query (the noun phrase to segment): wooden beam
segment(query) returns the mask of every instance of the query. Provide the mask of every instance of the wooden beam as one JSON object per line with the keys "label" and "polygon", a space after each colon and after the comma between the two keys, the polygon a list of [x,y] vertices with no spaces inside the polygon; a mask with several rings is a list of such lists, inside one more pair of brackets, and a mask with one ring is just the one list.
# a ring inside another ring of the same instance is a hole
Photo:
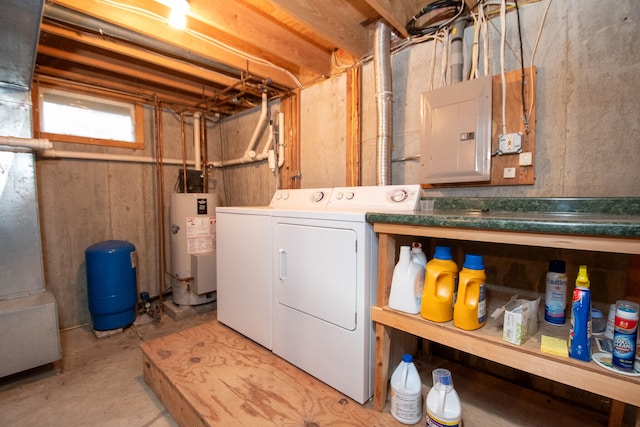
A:
{"label": "wooden beam", "polygon": [[347,111],[346,118],[346,137],[347,143],[346,162],[346,167],[347,175],[345,181],[347,186],[359,186],[361,183],[361,146],[360,121],[361,105],[361,85],[360,66],[355,66],[347,70],[346,107]]}
{"label": "wooden beam", "polygon": [[117,3],[105,2],[97,0],[51,0],[49,2],[104,21],[172,46],[183,48],[188,51],[236,69],[240,72],[245,71],[265,79],[271,79],[274,83],[289,88],[297,87],[299,80],[295,72],[284,70],[274,64],[270,65],[242,54],[221,46],[208,36],[191,31],[175,29],[168,24],[162,14],[167,12],[167,8],[154,1],[148,0],[143,1],[123,0]]}
{"label": "wooden beam", "polygon": [[354,22],[365,22],[371,17],[364,15],[353,6],[352,2],[346,2],[342,0],[308,0],[303,2],[298,0],[271,0],[305,24],[334,44],[336,48],[340,48],[358,57],[364,57],[369,51],[369,38],[368,30],[361,25],[354,25]]}
{"label": "wooden beam", "polygon": [[[240,48],[249,53],[293,69],[300,67],[306,68],[319,75],[326,75],[330,74],[331,58],[330,51],[300,37],[288,28],[275,22],[253,9],[237,2],[219,2],[204,0],[191,0],[191,16],[207,25],[211,32],[207,34],[219,41],[236,44]],[[242,45],[238,45],[238,41],[242,41]]]}
{"label": "wooden beam", "polygon": [[215,92],[202,85],[191,84],[176,78],[172,78],[158,74],[153,74],[142,69],[136,70],[130,66],[123,64],[118,61],[94,57],[85,52],[71,52],[60,49],[47,46],[40,44],[38,47],[38,53],[50,56],[78,64],[80,64],[112,73],[118,74],[124,79],[130,78],[140,80],[157,85],[164,86],[179,91],[189,92],[196,96],[206,97],[215,95]]}
{"label": "wooden beam", "polygon": [[103,37],[99,37],[59,27],[45,22],[41,24],[41,34],[49,34],[67,39],[75,42],[102,49],[149,63],[149,64],[159,66],[191,76],[199,78],[210,82],[214,85],[225,87],[231,86],[238,81],[216,72],[191,64],[161,55],[148,50],[112,41]]}

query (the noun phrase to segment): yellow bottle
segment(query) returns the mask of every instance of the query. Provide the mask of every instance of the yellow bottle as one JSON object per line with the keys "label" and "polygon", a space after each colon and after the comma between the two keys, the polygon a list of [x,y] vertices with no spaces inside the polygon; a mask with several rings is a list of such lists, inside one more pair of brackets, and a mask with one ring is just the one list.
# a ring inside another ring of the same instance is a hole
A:
{"label": "yellow bottle", "polygon": [[473,330],[482,327],[486,322],[486,279],[482,256],[478,255],[466,254],[465,261],[459,276],[459,285],[457,298],[454,307],[454,311],[453,320],[456,327],[467,330]]}
{"label": "yellow bottle", "polygon": [[451,255],[451,248],[443,246],[436,246],[433,259],[427,262],[425,283],[422,295],[421,310],[421,316],[426,319],[437,322],[447,322],[453,320],[453,311],[454,297],[457,290],[458,268]]}

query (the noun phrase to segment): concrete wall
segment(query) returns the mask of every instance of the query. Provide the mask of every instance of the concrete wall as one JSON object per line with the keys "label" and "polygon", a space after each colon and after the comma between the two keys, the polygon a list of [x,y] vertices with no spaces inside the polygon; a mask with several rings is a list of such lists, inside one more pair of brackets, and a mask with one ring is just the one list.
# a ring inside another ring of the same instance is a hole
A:
{"label": "concrete wall", "polygon": [[[538,71],[535,170],[536,184],[529,186],[482,187],[427,190],[428,195],[573,197],[584,196],[640,196],[640,152],[638,146],[640,99],[637,95],[640,89],[640,53],[636,40],[640,8],[640,3],[630,0],[611,3],[594,0],[553,1],[549,9],[534,60]],[[314,163],[314,170],[322,170],[324,174],[311,174],[303,169],[302,186],[307,188],[327,185],[326,175],[343,178],[344,138],[344,109],[332,104],[344,101],[344,80],[331,79],[302,93],[302,164]],[[433,52],[433,43],[427,41],[392,56],[393,104],[393,158],[420,154],[420,95],[427,91]],[[373,63],[366,63],[363,69],[362,113],[363,185],[376,185],[376,117]],[[525,66],[529,66],[533,49],[547,1],[520,7]],[[419,160],[392,163],[392,183],[419,183]],[[508,47],[506,51],[506,71],[519,69],[516,55],[519,51],[515,13],[509,13],[507,23]],[[492,19],[490,26],[490,75],[499,74],[499,19]],[[306,132],[318,118],[322,118],[324,132]],[[465,32],[465,50],[468,56],[471,46],[471,27]],[[331,94],[324,97],[306,96],[310,92]],[[330,143],[325,136],[328,128],[333,139]],[[439,63],[434,84],[439,85]]]}

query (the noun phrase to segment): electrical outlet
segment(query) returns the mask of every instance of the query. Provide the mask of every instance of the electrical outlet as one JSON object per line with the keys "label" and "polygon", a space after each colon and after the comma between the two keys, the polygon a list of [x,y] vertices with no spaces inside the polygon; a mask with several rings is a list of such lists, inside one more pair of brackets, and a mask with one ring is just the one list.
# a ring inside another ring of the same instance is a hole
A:
{"label": "electrical outlet", "polygon": [[515,178],[516,173],[516,169],[513,167],[507,167],[509,168],[504,168],[503,173],[503,178],[507,178],[510,179]]}
{"label": "electrical outlet", "polygon": [[518,132],[519,133],[512,133],[501,135],[499,137],[499,154],[512,154],[519,153],[522,149],[522,133]]}
{"label": "electrical outlet", "polygon": [[531,166],[532,164],[532,153],[530,152],[519,153],[519,166]]}

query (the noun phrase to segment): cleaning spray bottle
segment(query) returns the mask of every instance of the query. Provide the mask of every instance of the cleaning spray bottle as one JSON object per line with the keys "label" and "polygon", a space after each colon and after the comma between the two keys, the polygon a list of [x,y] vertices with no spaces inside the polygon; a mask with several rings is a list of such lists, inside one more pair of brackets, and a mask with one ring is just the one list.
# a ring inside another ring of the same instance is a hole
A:
{"label": "cleaning spray bottle", "polygon": [[590,282],[588,277],[586,265],[580,265],[572,300],[572,316],[570,324],[569,342],[568,344],[569,356],[578,360],[587,361],[591,361],[591,309]]}
{"label": "cleaning spray bottle", "polygon": [[424,276],[422,276],[422,281],[418,284],[421,270],[420,265],[412,261],[411,250],[410,246],[401,246],[400,251],[399,260],[394,269],[389,298],[389,307],[396,310],[412,314],[416,314],[420,312],[420,306]]}
{"label": "cleaning spray bottle", "polygon": [[448,369],[439,368],[432,371],[433,385],[426,398],[426,427],[457,427],[461,425],[462,412],[461,403],[458,395],[453,386],[451,373]]}
{"label": "cleaning spray bottle", "polygon": [[426,277],[422,296],[421,315],[425,319],[437,322],[447,322],[453,320],[453,307],[458,284],[458,268],[456,264],[452,259],[451,248],[443,246],[436,246],[434,256],[427,264],[426,269]]}

